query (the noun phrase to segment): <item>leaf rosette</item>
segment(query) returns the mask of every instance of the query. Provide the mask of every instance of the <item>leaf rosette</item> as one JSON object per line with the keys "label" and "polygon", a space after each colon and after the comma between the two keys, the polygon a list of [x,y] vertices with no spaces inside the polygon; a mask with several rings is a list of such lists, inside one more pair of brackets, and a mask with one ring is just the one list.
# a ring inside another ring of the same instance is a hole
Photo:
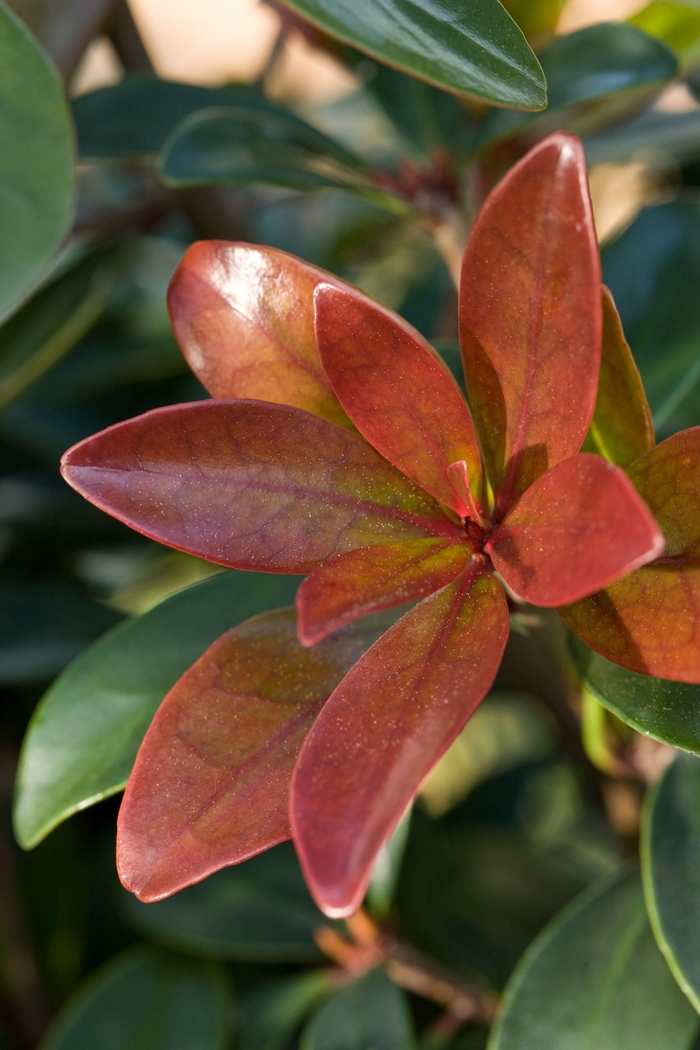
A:
{"label": "leaf rosette", "polygon": [[[151,538],[230,567],[307,575],[297,594],[297,613],[266,613],[226,633],[169,692],[146,735],[124,797],[119,822],[118,860],[122,881],[143,900],[156,900],[292,836],[310,889],[325,914],[342,918],[361,904],[375,859],[427,775],[491,688],[509,632],[509,608],[521,602],[556,608],[588,645],[633,671],[700,683],[699,585],[695,561],[700,542],[700,428],[654,446],[648,406],[609,293],[601,296],[600,266],[581,143],[569,134],[555,134],[538,144],[489,195],[473,227],[463,262],[459,324],[469,407],[441,358],[404,319],[331,275],[276,249],[214,241],[192,245],[173,278],[168,298],[174,329],[187,360],[214,400],[153,411],[88,438],[65,454],[62,471],[71,485],[100,507]],[[409,602],[418,602],[381,636],[358,621]]]}

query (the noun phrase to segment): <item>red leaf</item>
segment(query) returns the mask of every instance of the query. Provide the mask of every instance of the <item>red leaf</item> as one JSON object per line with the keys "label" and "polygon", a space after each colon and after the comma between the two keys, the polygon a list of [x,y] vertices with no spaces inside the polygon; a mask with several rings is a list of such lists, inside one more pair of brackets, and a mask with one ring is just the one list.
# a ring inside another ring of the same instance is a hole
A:
{"label": "red leaf", "polygon": [[360,905],[376,856],[430,769],[453,741],[488,690],[496,674],[508,634],[508,613],[504,595],[496,579],[480,565],[473,562],[457,580],[410,611],[354,666],[326,704],[300,754],[292,782],[291,811],[293,833],[307,881],[319,906],[331,917],[347,916]]}
{"label": "red leaf", "polygon": [[489,477],[496,495],[496,520],[500,520],[510,506],[536,478],[558,462],[579,451],[594,413],[601,348],[600,266],[586,177],[585,159],[579,140],[560,132],[542,141],[511,170],[486,200],[472,231],[463,262],[460,310],[462,352],[468,391]]}
{"label": "red leaf", "polygon": [[569,626],[590,646],[612,661],[639,672],[680,681],[700,683],[700,427],[673,435],[634,463],[628,471],[631,480],[654,514],[666,540],[666,547],[662,557],[601,592],[559,611]]}
{"label": "red leaf", "polygon": [[307,572],[329,558],[357,547],[428,536],[461,537],[460,529],[446,518],[438,505],[384,459],[359,436],[296,408],[257,401],[206,401],[160,409],[112,427],[80,443],[64,455],[62,470],[70,484],[95,504],[151,538],[218,563],[244,569],[260,568],[278,572]]}
{"label": "red leaf", "polygon": [[312,645],[342,626],[367,615],[424,597],[451,582],[465,567],[473,546],[466,541],[458,544],[445,540],[432,539],[408,541],[363,548],[340,555],[314,570],[299,587],[296,600],[299,622],[299,635],[303,645]]}
{"label": "red leaf", "polygon": [[226,633],[188,670],[163,701],[144,739],[121,806],[118,825],[118,864],[121,881],[143,901],[154,901],[167,896],[225,866],[237,863],[290,837],[288,810],[289,783],[297,754],[321,706],[345,674],[378,635],[376,627],[351,627],[310,651],[303,649],[296,638],[296,620],[293,610],[279,610],[260,615]]}
{"label": "red leaf", "polygon": [[313,289],[321,281],[342,284],[325,272],[277,249],[223,241],[198,242],[189,248],[169,284],[168,303],[175,335],[192,370],[214,398],[252,398],[300,407],[340,425],[350,425],[321,366],[314,335]]}
{"label": "red leaf", "polygon": [[651,411],[646,398],[641,378],[630,349],[625,339],[620,319],[610,291],[603,287],[603,333],[601,365],[595,409],[585,447],[597,452],[623,468],[655,447],[655,441]]}
{"label": "red leaf", "polygon": [[520,499],[486,545],[496,569],[516,594],[535,605],[559,606],[592,594],[658,556],[664,548],[664,540],[649,510],[623,472],[606,460],[595,455],[581,454],[561,462],[538,479]]}
{"label": "red leaf", "polygon": [[317,340],[322,363],[345,411],[366,439],[404,473],[463,518],[469,509],[451,486],[446,472],[449,464],[461,459],[467,462],[473,492],[480,493],[481,459],[468,408],[452,376],[420,335],[397,315],[351,291],[320,283],[314,294]]}

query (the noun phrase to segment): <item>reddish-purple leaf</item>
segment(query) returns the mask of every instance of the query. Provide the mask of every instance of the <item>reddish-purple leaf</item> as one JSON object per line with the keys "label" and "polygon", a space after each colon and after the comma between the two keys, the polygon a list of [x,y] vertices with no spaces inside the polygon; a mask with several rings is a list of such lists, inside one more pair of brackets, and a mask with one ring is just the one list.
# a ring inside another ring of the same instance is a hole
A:
{"label": "reddish-purple leaf", "polygon": [[375,625],[348,628],[311,650],[301,648],[296,635],[296,618],[292,609],[261,614],[225,634],[188,670],[163,701],[142,743],[121,807],[118,825],[118,868],[123,884],[145,902],[161,899],[225,866],[237,863],[290,837],[288,808],[289,784],[298,752],[321,706],[345,674],[379,634]]}
{"label": "reddish-purple leaf", "polygon": [[595,455],[579,454],[561,462],[539,478],[522,496],[486,545],[496,569],[516,594],[535,605],[559,606],[592,594],[658,556],[664,548],[664,539],[648,508],[624,473],[607,460]]}
{"label": "reddish-purple leaf", "polygon": [[109,428],[65,453],[62,470],[70,484],[93,503],[149,537],[220,564],[246,569],[258,568],[276,572],[307,572],[331,557],[357,547],[429,536],[461,537],[460,529],[443,514],[439,505],[379,455],[362,437],[299,409],[257,401],[205,401],[157,410]]}
{"label": "reddish-purple leaf", "polygon": [[640,375],[622,329],[621,322],[610,291],[603,287],[603,333],[601,365],[595,409],[585,449],[597,452],[623,468],[655,447],[655,439],[651,411],[647,401]]}
{"label": "reddish-purple leaf", "polygon": [[457,580],[410,611],[354,666],[326,704],[301,751],[292,782],[291,813],[294,838],[308,884],[319,906],[331,917],[347,916],[361,904],[375,857],[429,771],[457,735],[488,690],[496,674],[508,634],[508,609],[501,586],[482,563],[472,563]]}
{"label": "reddish-purple leaf", "polygon": [[428,492],[464,517],[469,509],[450,483],[447,474],[448,465],[460,459],[467,461],[472,491],[480,495],[481,459],[469,411],[453,377],[418,333],[397,315],[351,291],[321,283],[315,290],[316,334],[321,360],[343,408],[362,434],[391,462]]}
{"label": "reddish-purple leaf", "polygon": [[579,140],[560,132],[545,139],[517,163],[489,196],[472,230],[463,263],[460,308],[460,335],[468,391],[489,477],[496,495],[496,520],[500,520],[514,500],[547,469],[580,450],[594,412],[601,348],[600,265],[587,183],[585,158]]}
{"label": "reddish-purple leaf", "polygon": [[673,435],[630,466],[628,473],[637,490],[650,507],[664,535],[666,547],[660,558],[599,593],[559,611],[569,626],[590,646],[612,661],[639,672],[680,681],[700,683],[700,427]]}
{"label": "reddish-purple leaf", "polygon": [[273,248],[221,241],[196,242],[188,250],[173,277],[168,294],[168,303],[175,335],[191,368],[214,398],[254,398],[299,407],[341,425],[350,425],[321,366],[314,335],[313,290],[320,281],[342,284],[337,279],[291,255]]}
{"label": "reddish-purple leaf", "polygon": [[342,626],[367,615],[424,597],[454,580],[465,567],[473,546],[467,541],[456,544],[448,540],[432,539],[380,545],[351,551],[332,559],[313,571],[300,586],[296,599],[299,621],[299,635],[303,644],[312,645]]}

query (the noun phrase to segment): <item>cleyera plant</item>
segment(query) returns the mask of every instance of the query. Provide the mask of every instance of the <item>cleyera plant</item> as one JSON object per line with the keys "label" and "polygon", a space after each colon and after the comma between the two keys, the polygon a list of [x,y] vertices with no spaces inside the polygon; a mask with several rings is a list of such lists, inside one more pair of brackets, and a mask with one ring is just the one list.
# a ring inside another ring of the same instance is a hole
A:
{"label": "cleyera plant", "polygon": [[[696,614],[700,428],[682,431],[655,447],[649,411],[611,296],[603,290],[583,152],[576,137],[557,132],[537,144],[490,193],[473,226],[462,265],[458,326],[469,407],[439,354],[408,323],[355,288],[281,251],[244,244],[205,241],[190,248],[172,279],[168,299],[174,330],[188,361],[215,399],[154,410],[82,441],[64,455],[62,471],[69,483],[97,506],[153,539],[231,568],[307,574],[296,596],[297,625],[290,612],[265,613],[222,635],[172,688],[145,734],[119,815],[118,864],[123,883],[143,901],[155,901],[293,836],[309,889],[326,916],[347,917],[361,906],[377,856],[426,777],[489,691],[499,668],[509,631],[509,614],[524,604],[557,608],[566,623],[592,648],[625,668],[685,682],[700,683],[700,623]],[[363,618],[416,601],[388,630],[356,626]]]}
{"label": "cleyera plant", "polygon": [[558,0],[219,0],[162,5],[161,0],[0,0],[0,1050],[700,1050],[700,51],[699,0]]}

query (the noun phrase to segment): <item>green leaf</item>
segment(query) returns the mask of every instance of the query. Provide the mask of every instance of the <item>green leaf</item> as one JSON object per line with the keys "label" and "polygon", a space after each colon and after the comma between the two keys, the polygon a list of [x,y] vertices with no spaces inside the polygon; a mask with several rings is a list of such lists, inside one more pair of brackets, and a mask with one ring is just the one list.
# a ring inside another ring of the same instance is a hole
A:
{"label": "green leaf", "polygon": [[611,662],[592,650],[572,633],[569,639],[570,650],[578,673],[585,688],[611,712],[638,731],[659,741],[692,753],[700,753],[700,686],[658,678],[632,671]]}
{"label": "green leaf", "polygon": [[[619,106],[657,89],[677,73],[677,60],[673,51],[665,44],[635,27],[621,23],[602,23],[556,39],[539,55],[549,88],[549,105],[544,113],[534,116],[516,112],[496,111],[488,116],[476,138],[476,144],[482,149],[537,127],[540,134],[563,126],[581,133],[589,129],[586,113],[595,102]],[[593,121],[594,127],[600,120],[597,112]]]}
{"label": "green leaf", "polygon": [[655,0],[631,18],[629,22],[666,43],[677,53],[680,63],[680,73],[684,74],[695,68],[700,60],[700,9],[692,2],[676,2],[676,0]]}
{"label": "green leaf", "polygon": [[14,819],[17,838],[26,849],[35,846],[57,825],[72,814],[121,790],[127,781],[139,745],[161,700],[184,672],[224,630],[263,610],[291,602],[299,578],[229,571],[175,595],[147,613],[116,628],[79,657],[53,685],[34,712],[23,744],[17,781]]}
{"label": "green leaf", "polygon": [[527,951],[506,990],[502,1010],[488,1045],[489,1050],[653,1050],[691,1050],[698,1027],[698,1017],[676,984],[654,940],[646,914],[640,877],[636,870],[623,872],[585,892],[548,926]]}
{"label": "green leaf", "polygon": [[564,0],[503,0],[503,5],[518,24],[528,38],[540,38],[553,32],[555,28],[564,5]]}
{"label": "green leaf", "polygon": [[405,995],[397,989],[381,969],[375,969],[339,992],[327,1001],[307,1025],[301,1037],[300,1050],[384,1050],[411,1050],[415,1043]]}
{"label": "green leaf", "polygon": [[214,965],[169,956],[146,948],[136,948],[112,960],[81,987],[60,1015],[41,1045],[43,1050],[148,1050],[223,1050],[227,1043],[229,996],[225,979]]}
{"label": "green leaf", "polygon": [[444,89],[495,104],[530,109],[541,109],[546,103],[546,84],[540,67],[522,33],[497,0],[471,0],[467,6],[462,0],[443,0],[438,4],[425,0],[352,0],[287,0],[288,6],[332,36],[385,63]]}
{"label": "green leaf", "polygon": [[100,634],[116,624],[120,618],[114,611],[94,601],[78,589],[52,580],[39,581],[18,579],[0,584],[0,684],[13,685],[48,681]]}
{"label": "green leaf", "polygon": [[0,209],[0,320],[9,314],[38,282],[67,234],[73,214],[73,137],[69,113],[57,72],[21,22],[0,1]]}
{"label": "green leaf", "polygon": [[637,118],[603,133],[588,137],[583,141],[589,167],[601,163],[623,163],[629,161],[639,150],[654,150],[654,171],[696,158],[700,153],[700,113],[696,110],[689,112],[671,113],[652,110]]}
{"label": "green leaf", "polygon": [[203,881],[159,902],[145,905],[125,892],[123,904],[127,918],[143,932],[173,947],[216,958],[240,960],[314,962],[323,958],[313,939],[315,928],[327,921],[314,904],[307,890],[292,845],[284,843],[241,864],[221,870]]}
{"label": "green leaf", "polygon": [[630,346],[640,371],[652,412],[659,440],[676,431],[700,424],[700,299],[695,293],[700,277],[700,214],[695,204],[678,201],[645,209],[625,232],[603,252],[604,280],[613,293]]}
{"label": "green leaf", "polygon": [[90,256],[46,286],[0,329],[0,410],[23,393],[72,350],[103,313],[116,280],[115,253],[112,249]]}
{"label": "green leaf", "polygon": [[700,1011],[700,763],[694,756],[678,755],[646,802],[643,824],[642,844],[643,874],[647,906],[656,939],[676,980],[695,1008]]}
{"label": "green leaf", "polygon": [[248,991],[240,996],[238,1010],[240,1035],[239,1050],[285,1050],[310,1009],[329,994],[333,987],[333,979],[329,970],[318,970]]}
{"label": "green leaf", "polygon": [[247,86],[231,86],[214,89],[160,79],[152,75],[132,74],[114,85],[81,95],[71,103],[77,131],[79,152],[83,158],[100,159],[156,156],[171,133],[184,118],[197,111],[218,106],[234,106],[262,112],[278,109],[258,92]]}
{"label": "green leaf", "polygon": [[296,116],[281,109],[275,112],[257,113],[234,107],[220,107],[194,113],[179,125],[163,147],[158,163],[161,176],[166,184],[177,188],[220,183],[266,183],[303,191],[325,188],[353,190],[381,203],[388,201],[405,212],[410,208],[377,188],[372,181],[364,163],[335,142]]}

